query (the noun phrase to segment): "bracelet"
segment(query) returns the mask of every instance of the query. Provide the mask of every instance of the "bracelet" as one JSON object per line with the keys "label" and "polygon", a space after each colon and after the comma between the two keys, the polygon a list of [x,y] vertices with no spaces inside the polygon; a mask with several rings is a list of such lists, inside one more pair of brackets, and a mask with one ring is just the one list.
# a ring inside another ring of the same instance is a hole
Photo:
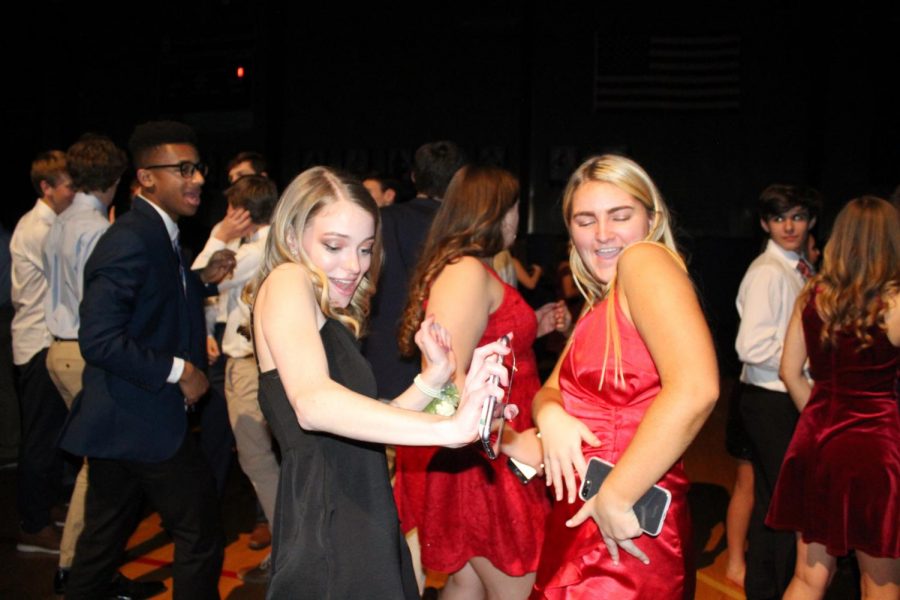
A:
{"label": "bracelet", "polygon": [[440,398],[442,394],[442,390],[431,387],[427,384],[422,377],[421,372],[415,376],[413,383],[421,392],[427,396],[434,398]]}

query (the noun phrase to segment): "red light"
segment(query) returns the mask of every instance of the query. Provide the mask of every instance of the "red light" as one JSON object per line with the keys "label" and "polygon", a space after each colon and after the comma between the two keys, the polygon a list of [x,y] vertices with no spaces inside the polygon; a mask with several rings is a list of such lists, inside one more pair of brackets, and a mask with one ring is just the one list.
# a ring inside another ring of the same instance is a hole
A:
{"label": "red light", "polygon": [[245,70],[243,66],[238,66],[236,72],[237,77],[241,79],[243,78],[245,74]]}

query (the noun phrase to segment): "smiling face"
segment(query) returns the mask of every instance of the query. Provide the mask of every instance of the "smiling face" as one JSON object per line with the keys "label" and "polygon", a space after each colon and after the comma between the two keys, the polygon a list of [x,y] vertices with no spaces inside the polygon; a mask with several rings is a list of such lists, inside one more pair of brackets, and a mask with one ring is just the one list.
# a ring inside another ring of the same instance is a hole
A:
{"label": "smiling face", "polygon": [[615,274],[618,259],[625,247],[647,237],[650,229],[650,215],[643,204],[626,192],[612,184],[604,182],[588,181],[577,188],[572,199],[572,215],[569,225],[572,241],[582,261],[596,279],[604,284],[609,282]]}
{"label": "smiling face", "polygon": [[301,237],[302,248],[314,266],[325,274],[329,282],[329,302],[332,307],[347,308],[363,277],[370,269],[375,238],[375,221],[372,215],[361,207],[347,200],[339,200],[324,207],[308,221]]}
{"label": "smiling face", "polygon": [[[196,169],[191,177],[183,177],[177,167],[164,167],[166,168],[138,169],[138,179],[141,183],[142,193],[148,199],[161,208],[176,222],[180,216],[193,216],[199,208],[201,189],[204,183],[204,176]],[[199,156],[195,146],[188,144],[165,144],[155,148],[148,157],[147,165],[178,165],[183,162],[199,163]]]}
{"label": "smiling face", "polygon": [[809,229],[815,224],[815,218],[811,219],[807,208],[797,206],[785,212],[761,221],[761,226],[775,243],[784,250],[801,254],[805,248]]}

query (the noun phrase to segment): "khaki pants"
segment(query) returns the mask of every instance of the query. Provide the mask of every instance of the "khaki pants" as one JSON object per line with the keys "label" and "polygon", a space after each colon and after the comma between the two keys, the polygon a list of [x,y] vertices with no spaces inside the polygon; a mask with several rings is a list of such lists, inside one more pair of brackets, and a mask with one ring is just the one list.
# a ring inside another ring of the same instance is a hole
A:
{"label": "khaki pants", "polygon": [[[82,388],[82,375],[85,365],[77,341],[55,341],[50,346],[47,356],[47,368],[51,379],[59,391],[69,410],[75,398]],[[85,461],[76,478],[61,538],[59,566],[63,568],[70,568],[73,562],[77,541],[84,528],[85,499],[88,485],[87,463]]]}
{"label": "khaki pants", "polygon": [[254,357],[238,358],[229,357],[226,364],[225,375],[225,394],[229,417],[237,448],[239,464],[253,485],[264,513],[270,524],[274,524],[274,513],[280,469],[273,450],[271,432],[259,406],[258,397],[258,369]]}

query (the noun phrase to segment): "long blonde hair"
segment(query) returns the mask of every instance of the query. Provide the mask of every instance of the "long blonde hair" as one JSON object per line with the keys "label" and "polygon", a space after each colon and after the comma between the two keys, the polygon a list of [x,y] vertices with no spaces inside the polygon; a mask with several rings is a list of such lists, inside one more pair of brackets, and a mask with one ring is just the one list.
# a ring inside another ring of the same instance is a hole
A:
{"label": "long blonde hair", "polygon": [[[298,175],[284,191],[275,209],[262,263],[255,279],[245,292],[244,300],[251,305],[256,292],[269,273],[282,264],[291,262],[303,265],[311,277],[317,302],[324,315],[338,320],[351,330],[357,338],[362,335],[371,296],[374,292],[382,262],[382,245],[379,209],[369,193],[358,180],[346,174],[324,167],[313,167]],[[375,225],[375,242],[372,249],[372,258],[369,270],[364,276],[346,308],[332,307],[329,302],[328,280],[325,274],[314,265],[300,242],[303,232],[322,208],[339,201],[347,201],[361,207],[373,217]]]}
{"label": "long blonde hair", "polygon": [[[577,168],[570,178],[563,194],[562,208],[565,224],[571,235],[574,196],[582,184],[592,182],[609,183],[627,193],[644,206],[652,222],[645,240],[659,243],[666,247],[684,268],[684,264],[679,254],[672,231],[669,211],[657,187],[643,168],[635,162],[623,156],[607,154],[588,159]],[[573,244],[570,251],[570,266],[575,284],[586,300],[587,310],[591,310],[596,303],[609,296],[606,318],[607,323],[603,365],[607,362],[611,345],[615,358],[614,383],[618,388],[624,384],[621,360],[621,343],[615,316],[615,276],[608,282],[599,281],[586,265]],[[606,368],[601,371],[600,389],[604,384]]]}
{"label": "long blonde hair", "polygon": [[885,315],[900,287],[900,220],[896,209],[885,200],[872,196],[864,196],[850,201],[840,212],[834,224],[831,237],[825,247],[822,270],[807,284],[800,301],[806,303],[815,290],[816,307],[823,323],[820,339],[824,348],[836,347],[839,334],[856,336],[861,350],[873,344],[872,328],[886,328]]}

